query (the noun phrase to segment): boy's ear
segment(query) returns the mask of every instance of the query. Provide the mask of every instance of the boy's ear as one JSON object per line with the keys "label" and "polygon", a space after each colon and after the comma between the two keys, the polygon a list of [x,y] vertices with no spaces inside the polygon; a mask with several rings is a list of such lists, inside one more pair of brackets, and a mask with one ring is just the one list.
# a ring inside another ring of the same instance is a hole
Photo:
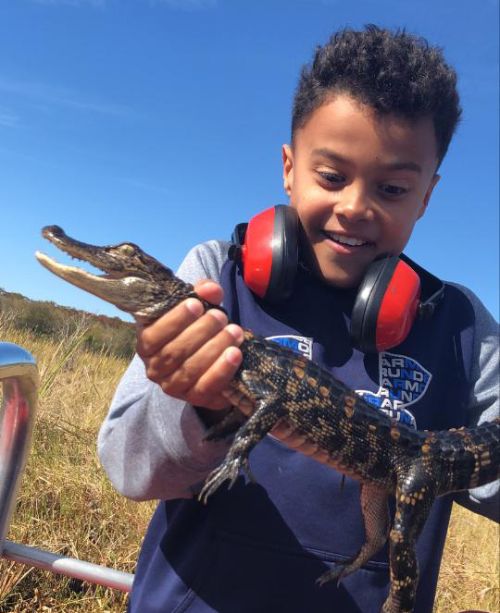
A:
{"label": "boy's ear", "polygon": [[423,200],[423,204],[417,219],[420,219],[424,214],[426,210],[432,194],[435,187],[439,181],[441,177],[437,172],[433,177],[430,183],[426,193]]}
{"label": "boy's ear", "polygon": [[293,154],[291,146],[285,143],[282,147],[283,175],[284,190],[289,197],[292,191],[293,183]]}

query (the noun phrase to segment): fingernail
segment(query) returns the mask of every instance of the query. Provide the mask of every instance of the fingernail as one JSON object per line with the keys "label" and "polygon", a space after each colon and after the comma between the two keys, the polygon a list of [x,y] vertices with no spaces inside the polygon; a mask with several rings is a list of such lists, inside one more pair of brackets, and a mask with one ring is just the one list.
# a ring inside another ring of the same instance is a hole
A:
{"label": "fingernail", "polygon": [[239,325],[233,324],[228,324],[225,329],[235,340],[238,344],[242,342],[244,338],[243,332]]}
{"label": "fingernail", "polygon": [[239,366],[241,362],[241,352],[235,347],[228,347],[224,353],[224,357],[228,363],[234,366]]}
{"label": "fingernail", "polygon": [[227,315],[222,311],[218,309],[210,309],[206,312],[209,314],[222,324],[224,327],[227,323]]}
{"label": "fingernail", "polygon": [[203,306],[200,301],[194,298],[188,298],[185,302],[186,309],[187,308],[190,312],[190,313],[197,317],[201,316],[203,312]]}

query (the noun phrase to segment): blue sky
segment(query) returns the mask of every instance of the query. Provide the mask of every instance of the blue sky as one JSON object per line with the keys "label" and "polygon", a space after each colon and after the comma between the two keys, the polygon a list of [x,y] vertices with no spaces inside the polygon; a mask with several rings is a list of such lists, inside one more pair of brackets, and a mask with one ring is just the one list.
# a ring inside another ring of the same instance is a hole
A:
{"label": "blue sky", "polygon": [[324,42],[336,28],[374,23],[389,27],[404,27],[443,47],[448,60],[457,68],[464,112],[463,120],[441,170],[442,179],[406,250],[409,255],[441,277],[470,286],[498,318],[498,98],[498,0],[46,0],[12,0],[0,4],[0,250],[2,271],[0,288],[99,313],[119,314],[113,307],[55,278],[37,264],[32,253],[38,248],[54,256],[56,251],[40,238],[40,227],[56,223],[76,238],[101,245],[132,240],[174,269],[191,246],[209,238],[229,238],[234,225],[270,205],[286,201],[281,178],[281,144],[288,141],[291,102],[300,67],[309,60],[316,45]]}

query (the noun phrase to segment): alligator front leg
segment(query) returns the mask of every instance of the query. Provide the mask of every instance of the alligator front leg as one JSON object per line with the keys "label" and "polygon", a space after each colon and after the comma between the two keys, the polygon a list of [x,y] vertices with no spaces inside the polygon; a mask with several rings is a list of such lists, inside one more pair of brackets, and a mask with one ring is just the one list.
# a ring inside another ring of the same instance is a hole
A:
{"label": "alligator front leg", "polygon": [[206,503],[209,496],[215,492],[224,481],[229,480],[229,489],[234,484],[241,468],[245,471],[251,480],[253,480],[248,461],[248,455],[253,448],[272,428],[285,412],[279,398],[279,394],[273,394],[259,401],[257,410],[251,415],[238,432],[222,464],[209,475],[199,495],[199,500]]}
{"label": "alligator front leg", "polygon": [[418,470],[408,476],[399,484],[396,494],[396,508],[393,526],[390,535],[390,593],[382,608],[382,613],[412,613],[414,609],[418,579],[418,562],[415,548],[417,539],[424,525],[435,497],[435,489],[433,485],[427,484]]}
{"label": "alligator front leg", "polygon": [[356,555],[342,563],[338,563],[330,570],[321,575],[317,580],[318,585],[323,585],[328,582],[334,580],[340,581],[361,567],[379,551],[387,540],[389,533],[390,521],[388,507],[388,495],[386,491],[377,486],[364,482],[361,486],[361,494],[360,499],[365,531],[366,540]]}
{"label": "alligator front leg", "polygon": [[238,410],[234,408],[219,422],[210,427],[205,435],[204,439],[208,441],[218,441],[223,439],[230,435],[235,434],[240,428],[243,425],[245,417]]}

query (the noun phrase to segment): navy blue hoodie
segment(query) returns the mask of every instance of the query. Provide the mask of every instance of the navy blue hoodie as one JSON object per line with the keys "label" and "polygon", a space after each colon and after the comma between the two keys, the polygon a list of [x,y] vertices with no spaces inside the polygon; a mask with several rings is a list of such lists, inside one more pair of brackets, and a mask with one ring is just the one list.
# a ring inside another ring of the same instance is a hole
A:
{"label": "navy blue hoodie", "polygon": [[[359,501],[359,483],[347,478],[343,487],[340,473],[288,448],[269,435],[252,451],[249,462],[257,483],[248,483],[242,474],[229,492],[224,485],[203,506],[194,495],[208,470],[218,463],[225,449],[219,449],[210,462],[193,468],[189,493],[160,502],[151,522],[140,555],[129,609],[131,613],[176,612],[217,613],[303,613],[307,612],[378,613],[388,593],[389,579],[386,547],[364,566],[339,584],[320,587],[314,582],[330,565],[354,555],[365,539]],[[354,292],[330,287],[300,269],[292,296],[283,304],[271,306],[255,298],[243,282],[236,265],[222,257],[219,280],[224,289],[224,304],[232,321],[290,347],[317,362],[379,409],[421,429],[442,429],[474,423],[481,414],[492,413],[499,390],[487,392],[484,375],[482,395],[490,400],[475,403],[471,398],[478,398],[477,360],[477,308],[463,290],[447,284],[444,299],[431,320],[416,322],[408,338],[399,346],[381,354],[366,355],[352,348],[348,333]],[[452,502],[451,495],[437,500],[417,544],[420,572],[416,613],[431,613],[439,568]],[[117,422],[131,406],[143,403],[132,392],[139,376],[132,368],[119,389],[100,440],[102,462],[117,484],[116,453],[110,461],[109,446],[120,437]],[[137,455],[137,433],[120,443],[123,454]],[[185,468],[177,468],[170,463],[165,465],[165,480],[175,479],[175,470],[185,479]],[[495,504],[489,498],[475,509],[492,515]],[[179,431],[184,433],[192,416],[180,422]],[[132,496],[141,500],[147,496],[133,492]]]}

